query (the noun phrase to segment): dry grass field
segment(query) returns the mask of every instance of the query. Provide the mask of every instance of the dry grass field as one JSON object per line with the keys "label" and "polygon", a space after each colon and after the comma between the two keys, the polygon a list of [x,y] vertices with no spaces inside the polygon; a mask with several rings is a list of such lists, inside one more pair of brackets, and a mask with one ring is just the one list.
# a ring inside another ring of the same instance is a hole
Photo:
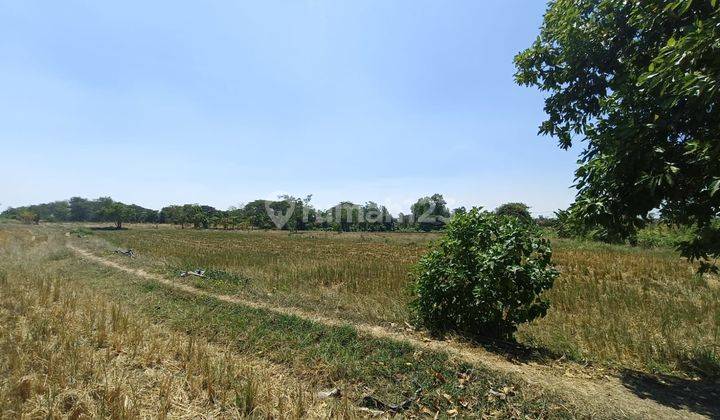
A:
{"label": "dry grass field", "polygon": [[[517,336],[524,348],[495,343],[434,342],[407,330],[408,271],[437,235],[408,234],[248,232],[212,231],[135,226],[119,231],[64,225],[30,226],[8,223],[0,225],[0,417],[179,417],[348,418],[368,416],[375,404],[409,402],[401,411],[404,416],[469,416],[555,418],[591,416],[600,418],[717,415],[718,332],[718,279],[693,275],[693,268],[669,250],[652,250],[555,240],[555,260],[563,273],[548,295],[554,305],[546,318],[521,327]],[[179,277],[179,271],[199,267],[207,269],[206,278]],[[373,325],[412,338],[415,342],[373,332]],[[340,396],[323,399],[317,392],[340,388]],[[136,258],[114,253],[119,246],[133,248]],[[271,307],[298,308],[297,314],[275,310]],[[378,411],[392,415],[388,404]],[[587,368],[572,361],[591,362]],[[653,372],[673,375],[657,378]]]}
{"label": "dry grass field", "polygon": [[3,261],[0,265],[0,386],[0,418],[97,418],[101,417],[128,418],[258,417],[295,418],[305,415],[325,415],[331,408],[318,404],[306,384],[293,379],[279,367],[256,358],[233,353],[228,347],[210,343],[201,337],[161,328],[122,304],[89,289],[80,276],[74,277],[68,265],[69,254],[61,243],[22,229],[2,229],[0,233],[0,248]]}
{"label": "dry grass field", "polygon": [[[78,238],[63,227],[1,224],[0,233],[0,417],[87,418],[91,417],[226,418],[343,418],[366,417],[375,411],[392,414],[389,404],[403,402],[402,415],[435,417],[476,416],[531,418],[566,418],[580,415],[575,403],[524,380],[455,358],[440,350],[418,349],[409,343],[362,334],[350,325],[329,326],[295,316],[220,301],[212,297],[188,293],[145,278],[85,260],[66,247],[68,243],[97,247],[100,254],[113,257],[112,248],[96,235]],[[342,390],[340,397],[322,398],[318,392],[335,388]],[[139,266],[150,260],[149,254],[135,260],[123,259],[124,264]],[[225,273],[222,287],[229,287],[237,278]],[[256,237],[262,241],[273,240],[265,235]]]}
{"label": "dry grass field", "polygon": [[[644,249],[553,239],[555,261],[561,271],[554,288],[548,292],[552,307],[546,318],[520,328],[517,337],[521,343],[570,359],[613,367],[686,376],[714,377],[720,373],[720,284],[717,277],[697,277],[692,265],[680,259],[674,251],[667,249]],[[132,264],[175,276],[182,270],[200,267],[210,270],[206,279],[189,279],[196,287],[317,311],[346,319],[383,324],[408,322],[408,274],[412,265],[426,250],[435,234],[389,233],[354,233],[253,231],[249,232],[161,228],[135,226],[123,231],[98,231],[83,239],[87,245],[107,251],[107,243],[136,250],[139,256]]]}

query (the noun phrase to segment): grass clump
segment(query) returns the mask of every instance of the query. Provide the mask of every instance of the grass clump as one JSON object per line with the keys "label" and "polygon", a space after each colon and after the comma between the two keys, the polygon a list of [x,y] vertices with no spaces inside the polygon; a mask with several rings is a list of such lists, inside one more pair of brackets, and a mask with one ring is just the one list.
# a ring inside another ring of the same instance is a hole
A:
{"label": "grass clump", "polygon": [[74,228],[70,230],[70,234],[75,236],[80,237],[91,235],[93,234],[93,230],[83,226],[79,226]]}

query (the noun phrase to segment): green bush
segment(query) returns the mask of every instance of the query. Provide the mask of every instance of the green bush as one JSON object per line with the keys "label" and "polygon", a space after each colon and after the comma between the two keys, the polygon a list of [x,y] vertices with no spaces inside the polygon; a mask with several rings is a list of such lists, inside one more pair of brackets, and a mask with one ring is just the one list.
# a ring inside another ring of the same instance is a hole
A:
{"label": "green bush", "polygon": [[551,250],[549,242],[541,237],[539,228],[533,224],[524,223],[515,217],[494,215],[474,207],[469,213],[456,215],[447,226],[445,234],[419,262],[414,269],[412,287],[415,298],[410,305],[418,322],[435,333],[453,331],[472,336],[483,336],[507,339],[512,337],[518,324],[544,316],[550,304],[539,295],[551,287],[558,273],[551,264]]}
{"label": "green bush", "polygon": [[86,227],[79,227],[72,229],[70,232],[70,234],[79,236],[83,236],[92,235],[93,231],[90,229]]}
{"label": "green bush", "polygon": [[652,224],[638,231],[636,238],[637,245],[647,248],[664,247],[676,248],[681,244],[692,240],[695,235],[696,230],[692,227],[682,226],[669,226],[665,224]]}

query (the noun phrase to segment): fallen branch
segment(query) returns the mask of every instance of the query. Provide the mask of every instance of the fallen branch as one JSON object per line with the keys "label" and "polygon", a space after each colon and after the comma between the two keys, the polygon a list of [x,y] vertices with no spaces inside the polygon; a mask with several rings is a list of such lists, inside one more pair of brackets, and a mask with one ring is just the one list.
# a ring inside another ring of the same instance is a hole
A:
{"label": "fallen branch", "polygon": [[360,406],[374,411],[377,410],[381,412],[389,411],[391,412],[398,413],[409,409],[414,401],[418,398],[422,390],[421,388],[416,390],[415,395],[397,404],[388,404],[376,398],[371,395],[367,395],[363,397],[359,404]]}
{"label": "fallen branch", "polygon": [[194,276],[199,277],[205,277],[205,274],[204,276],[206,270],[199,269],[192,271],[184,271],[180,273],[180,277]]}
{"label": "fallen branch", "polygon": [[115,250],[115,253],[125,255],[130,257],[131,258],[135,258],[136,256],[133,250],[131,249],[124,250],[122,249],[119,249]]}

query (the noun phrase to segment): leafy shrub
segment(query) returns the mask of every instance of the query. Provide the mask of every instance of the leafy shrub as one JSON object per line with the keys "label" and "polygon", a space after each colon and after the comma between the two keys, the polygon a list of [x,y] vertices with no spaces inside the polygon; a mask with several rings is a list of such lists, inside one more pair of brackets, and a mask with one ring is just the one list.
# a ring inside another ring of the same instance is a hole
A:
{"label": "leafy shrub", "polygon": [[437,334],[451,330],[473,336],[511,338],[518,324],[546,315],[549,304],[539,295],[551,287],[558,273],[551,264],[551,248],[548,240],[542,238],[538,227],[521,221],[516,217],[496,215],[473,208],[469,213],[456,215],[447,226],[445,234],[419,262],[414,269],[412,288],[415,298],[411,305],[418,322]]}
{"label": "leafy shrub", "polygon": [[669,226],[665,224],[653,224],[639,230],[636,236],[636,241],[637,245],[645,248],[666,247],[676,248],[682,243],[692,240],[695,234],[695,229],[691,227],[679,226]]}
{"label": "leafy shrub", "polygon": [[585,234],[580,223],[576,219],[570,210],[562,210],[562,209],[555,212],[556,223],[555,228],[559,237],[564,238],[571,238],[580,237]]}
{"label": "leafy shrub", "polygon": [[17,217],[22,223],[27,224],[31,224],[33,223],[38,224],[39,220],[40,220],[38,214],[28,210],[23,210],[18,213]]}

